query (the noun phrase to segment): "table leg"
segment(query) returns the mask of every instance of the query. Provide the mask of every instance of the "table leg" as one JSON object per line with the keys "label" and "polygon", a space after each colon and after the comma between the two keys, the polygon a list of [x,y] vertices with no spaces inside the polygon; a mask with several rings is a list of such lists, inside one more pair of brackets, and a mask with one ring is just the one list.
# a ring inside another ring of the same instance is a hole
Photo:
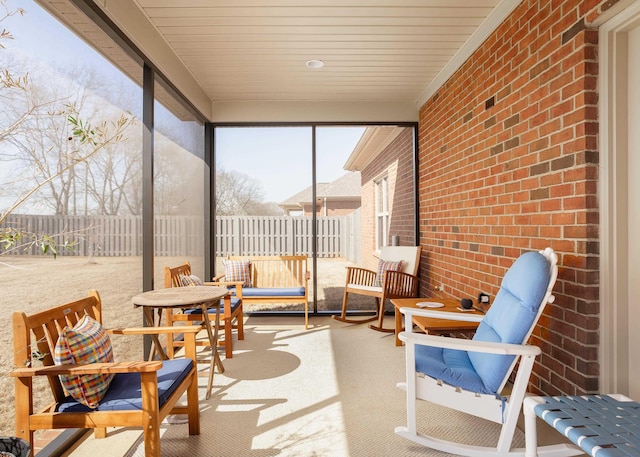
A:
{"label": "table leg", "polygon": [[395,345],[398,346],[402,346],[402,343],[398,337],[399,334],[402,330],[402,315],[398,307],[396,306],[394,307],[395,323]]}
{"label": "table leg", "polygon": [[[156,351],[161,360],[168,360],[168,357],[163,348],[160,342],[158,334],[153,334],[149,336],[151,336],[152,340],[152,344],[150,353],[149,360],[155,360]],[[148,326],[153,327],[161,325],[162,313],[162,309],[158,309],[158,322],[156,325],[154,314],[154,309],[147,307],[143,307],[143,314]]]}
{"label": "table leg", "polygon": [[210,363],[207,388],[206,399],[210,399],[213,382],[214,370],[215,366],[217,366],[220,373],[224,373],[224,368],[217,349],[219,328],[220,324],[220,302],[217,301],[215,319],[213,329],[211,323],[208,313],[208,307],[206,303],[201,304],[203,317],[212,353]]}

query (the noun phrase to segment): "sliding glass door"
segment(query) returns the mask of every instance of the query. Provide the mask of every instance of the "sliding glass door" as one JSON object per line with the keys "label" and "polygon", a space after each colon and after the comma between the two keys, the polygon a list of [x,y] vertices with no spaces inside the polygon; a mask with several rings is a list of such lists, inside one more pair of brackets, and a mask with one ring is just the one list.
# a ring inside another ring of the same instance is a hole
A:
{"label": "sliding glass door", "polygon": [[[224,272],[223,259],[232,256],[306,255],[311,274],[310,309],[317,313],[337,313],[342,307],[346,266],[355,265],[376,269],[381,247],[392,244],[415,245],[415,175],[414,126],[325,126],[281,127],[218,126],[214,130],[215,184],[215,224],[216,272]],[[302,305],[245,305],[245,312],[302,312]],[[375,308],[373,298],[353,296],[349,304],[349,311],[372,312]]]}
{"label": "sliding glass door", "polygon": [[[215,220],[216,272],[224,272],[223,261],[229,257],[300,255],[312,256],[312,174],[312,127],[217,127],[215,131]],[[244,303],[244,313],[267,312],[300,312],[304,309],[302,304],[276,304],[254,305]],[[310,270],[313,262],[308,261]]]}

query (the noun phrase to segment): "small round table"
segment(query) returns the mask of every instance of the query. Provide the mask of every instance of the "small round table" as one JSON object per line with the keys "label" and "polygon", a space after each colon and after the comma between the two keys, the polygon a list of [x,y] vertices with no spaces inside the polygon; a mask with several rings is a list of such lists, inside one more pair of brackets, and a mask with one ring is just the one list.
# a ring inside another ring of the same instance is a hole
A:
{"label": "small round table", "polygon": [[[217,366],[220,373],[224,373],[224,368],[217,350],[218,335],[220,320],[220,309],[221,299],[226,296],[229,292],[226,288],[213,286],[189,286],[154,290],[141,293],[131,298],[134,306],[143,308],[143,313],[148,326],[161,326],[162,309],[173,308],[201,308],[204,323],[212,353],[210,361],[209,376],[206,398],[210,398],[213,382],[214,367]],[[152,335],[153,343],[150,358],[154,357],[156,352],[164,361],[168,358],[159,341],[158,335]],[[213,327],[209,318],[208,308],[215,307],[216,311]],[[158,319],[157,324],[154,315],[154,310],[158,311]]]}

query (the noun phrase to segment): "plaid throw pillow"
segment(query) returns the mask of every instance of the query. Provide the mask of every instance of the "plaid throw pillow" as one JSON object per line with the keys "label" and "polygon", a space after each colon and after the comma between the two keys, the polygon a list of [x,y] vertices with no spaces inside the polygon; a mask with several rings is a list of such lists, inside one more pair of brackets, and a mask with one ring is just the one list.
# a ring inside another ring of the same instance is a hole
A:
{"label": "plaid throw pillow", "polygon": [[[98,322],[86,314],[73,328],[66,326],[62,331],[55,346],[54,357],[54,362],[59,365],[64,364],[81,364],[113,362],[112,346],[108,335]],[[63,386],[70,396],[80,403],[90,408],[95,408],[105,395],[113,378],[113,374],[103,375],[98,374],[94,375],[61,375],[60,378]]]}
{"label": "plaid throw pillow", "polygon": [[402,261],[387,261],[379,260],[376,278],[376,286],[382,286],[383,284],[385,271],[400,271],[402,267]]}
{"label": "plaid throw pillow", "polygon": [[185,275],[181,274],[180,276],[179,274],[179,282],[181,286],[200,286],[204,285],[203,281],[198,277],[194,275]]}
{"label": "plaid throw pillow", "polygon": [[231,282],[242,282],[244,287],[252,287],[252,283],[250,273],[250,260],[225,260],[223,262],[225,269],[225,280]]}

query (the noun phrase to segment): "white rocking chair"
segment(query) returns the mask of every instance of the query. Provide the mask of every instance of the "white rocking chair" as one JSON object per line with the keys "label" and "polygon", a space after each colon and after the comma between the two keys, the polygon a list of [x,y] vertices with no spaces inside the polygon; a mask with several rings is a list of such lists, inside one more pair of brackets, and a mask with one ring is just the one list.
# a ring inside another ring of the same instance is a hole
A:
{"label": "white rocking chair", "polygon": [[[416,308],[402,308],[401,312],[405,315],[405,331],[398,336],[406,345],[406,382],[397,385],[406,390],[407,408],[407,426],[396,427],[395,431],[398,435],[430,448],[471,457],[506,455],[524,455],[524,449],[512,449],[512,441],[536,355],[542,351],[537,347],[526,344],[546,304],[554,301],[552,292],[557,276],[557,256],[550,247],[543,251],[526,253],[519,257],[505,275],[493,304],[485,316],[443,312]],[[416,401],[425,400],[498,423],[503,424],[496,447],[478,446],[447,441],[417,432]],[[412,333],[413,316],[422,316],[451,319],[481,321],[473,340]],[[562,444],[538,449],[539,455],[569,456],[576,453]],[[511,394],[508,398],[501,393],[518,360],[519,364]]]}

